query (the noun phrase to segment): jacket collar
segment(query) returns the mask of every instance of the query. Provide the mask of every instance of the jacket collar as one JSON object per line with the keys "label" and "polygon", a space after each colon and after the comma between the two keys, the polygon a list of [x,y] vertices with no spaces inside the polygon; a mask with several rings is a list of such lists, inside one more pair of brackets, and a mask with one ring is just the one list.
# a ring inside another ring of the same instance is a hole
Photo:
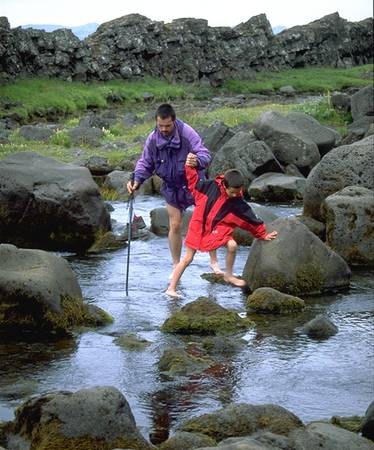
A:
{"label": "jacket collar", "polygon": [[180,122],[177,118],[174,125],[174,129],[172,134],[170,137],[166,137],[161,134],[157,127],[155,128],[156,144],[157,149],[160,150],[166,147],[167,147],[171,149],[179,149],[181,145],[181,139],[178,127],[178,125]]}

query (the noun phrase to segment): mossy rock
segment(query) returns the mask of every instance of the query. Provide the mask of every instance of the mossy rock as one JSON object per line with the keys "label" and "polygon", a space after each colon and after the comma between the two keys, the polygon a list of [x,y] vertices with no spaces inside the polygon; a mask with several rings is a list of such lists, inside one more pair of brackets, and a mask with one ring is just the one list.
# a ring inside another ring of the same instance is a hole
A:
{"label": "mossy rock", "polygon": [[99,253],[108,251],[115,250],[122,248],[126,246],[125,240],[120,240],[115,236],[113,232],[107,232],[104,234],[98,234],[93,245],[87,250],[87,253]]}
{"label": "mossy rock", "polygon": [[172,348],[165,351],[160,359],[158,366],[159,370],[169,376],[186,375],[190,375],[200,373],[212,366],[216,363],[212,359],[205,355],[194,355],[186,351],[182,348]]}
{"label": "mossy rock", "polygon": [[162,331],[171,333],[190,334],[209,334],[231,333],[238,332],[253,326],[253,322],[246,318],[239,317],[237,313],[228,310],[219,305],[211,299],[205,297],[201,297],[196,300],[186,305],[179,311],[174,314],[168,319],[164,323],[162,327]]}
{"label": "mossy rock", "polygon": [[364,416],[358,416],[357,415],[353,416],[344,417],[338,416],[333,416],[330,420],[329,422],[334,425],[352,432],[357,433],[361,432],[362,426],[364,420]]}
{"label": "mossy rock", "polygon": [[277,314],[287,314],[301,311],[305,308],[305,304],[304,300],[278,291],[271,288],[266,287],[257,289],[247,298],[246,307],[249,312]]}
{"label": "mossy rock", "polygon": [[216,443],[213,439],[201,433],[178,432],[159,446],[159,450],[185,450],[196,449],[202,447],[215,447]]}
{"label": "mossy rock", "polygon": [[[231,286],[234,286],[230,283],[224,280],[224,279],[223,275],[212,273],[204,273],[200,275],[202,279],[204,279],[209,282],[214,284],[216,283],[225,285],[233,287]],[[236,278],[242,279],[241,275]]]}
{"label": "mossy rock", "polygon": [[139,351],[143,350],[148,347],[152,343],[148,341],[140,338],[134,333],[128,332],[130,333],[125,333],[125,334],[116,338],[114,342],[121,347],[131,351]]}

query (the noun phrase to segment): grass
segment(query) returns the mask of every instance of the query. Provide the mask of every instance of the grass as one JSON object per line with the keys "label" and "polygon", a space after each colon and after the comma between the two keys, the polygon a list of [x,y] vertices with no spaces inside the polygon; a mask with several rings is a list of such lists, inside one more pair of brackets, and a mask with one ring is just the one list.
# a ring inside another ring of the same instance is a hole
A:
{"label": "grass", "polygon": [[135,81],[116,80],[114,81],[86,83],[34,78],[21,79],[11,83],[0,85],[0,118],[13,114],[25,122],[39,117],[50,116],[65,116],[70,117],[91,108],[105,108],[114,103],[130,105],[145,101],[143,95],[148,92],[154,96],[154,102],[171,101],[188,97],[198,99],[207,99],[214,95],[221,94],[256,93],[271,90],[276,90],[285,85],[291,85],[299,92],[325,93],[350,87],[362,87],[372,83],[373,65],[365,65],[349,69],[319,68],[308,68],[287,70],[276,72],[265,71],[257,73],[255,80],[227,80],[222,87],[214,89],[209,87],[183,84],[172,84],[161,80],[148,77]]}
{"label": "grass", "polygon": [[254,80],[228,80],[224,83],[223,90],[229,93],[253,93],[271,90],[276,90],[285,85],[292,85],[296,91],[302,92],[323,93],[328,91],[341,90],[350,87],[363,87],[372,83],[373,75],[373,65],[358,66],[350,69],[339,69],[326,67],[322,68],[304,68],[288,70],[277,72],[259,72]]}

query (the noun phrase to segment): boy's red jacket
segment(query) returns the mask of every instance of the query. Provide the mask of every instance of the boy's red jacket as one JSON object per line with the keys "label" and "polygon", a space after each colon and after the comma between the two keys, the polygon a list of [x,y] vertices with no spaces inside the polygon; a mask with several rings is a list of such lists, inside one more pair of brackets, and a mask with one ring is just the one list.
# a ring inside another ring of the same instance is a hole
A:
{"label": "boy's red jacket", "polygon": [[251,208],[244,200],[242,195],[235,197],[229,197],[226,192],[223,182],[223,175],[218,176],[215,180],[208,180],[204,181],[200,180],[197,170],[186,165],[185,167],[188,186],[195,200],[195,208],[190,223],[185,242],[185,245],[193,249],[203,251],[210,251],[224,245],[231,239],[234,228],[239,227],[251,232],[257,238],[263,238],[267,234],[265,226],[260,218],[257,217]]}

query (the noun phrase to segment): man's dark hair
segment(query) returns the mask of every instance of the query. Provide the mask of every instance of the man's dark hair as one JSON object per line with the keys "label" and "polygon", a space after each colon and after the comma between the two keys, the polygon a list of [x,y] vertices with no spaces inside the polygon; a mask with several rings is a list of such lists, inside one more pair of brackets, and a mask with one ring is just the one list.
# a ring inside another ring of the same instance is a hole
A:
{"label": "man's dark hair", "polygon": [[174,122],[176,118],[176,116],[175,112],[173,108],[170,104],[164,103],[159,106],[156,112],[155,118],[160,117],[158,118],[165,119],[171,117]]}
{"label": "man's dark hair", "polygon": [[227,170],[224,174],[224,184],[226,188],[231,188],[229,187],[236,188],[241,188],[244,184],[244,180],[243,176],[239,170],[233,169],[229,169],[231,170]]}

